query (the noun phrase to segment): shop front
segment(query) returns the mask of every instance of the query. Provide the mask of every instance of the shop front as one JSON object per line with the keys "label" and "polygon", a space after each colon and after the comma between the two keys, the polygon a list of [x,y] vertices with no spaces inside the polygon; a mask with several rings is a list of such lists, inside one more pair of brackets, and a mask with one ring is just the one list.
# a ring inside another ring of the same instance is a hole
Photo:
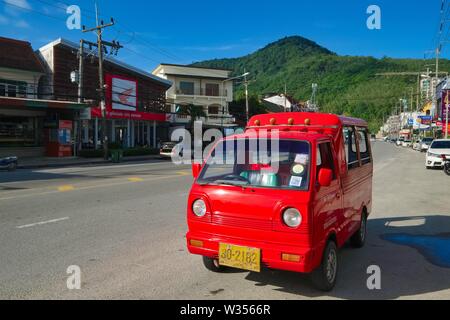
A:
{"label": "shop front", "polygon": [[[107,111],[106,116],[106,120],[108,139],[111,143],[119,145],[123,148],[146,147],[157,148],[160,141],[165,140],[168,135],[169,129],[169,125],[166,121],[165,113],[150,113],[122,111]],[[102,138],[103,134],[101,109],[97,107],[91,109],[91,120],[82,120],[82,149],[102,149]]]}
{"label": "shop front", "polygon": [[[107,88],[106,95],[106,128],[105,132],[108,137],[108,141],[123,148],[146,147],[157,148],[160,142],[167,139],[169,132],[169,124],[166,120],[166,113],[147,112],[143,110],[143,106],[139,105],[139,101],[145,101],[148,99],[138,99],[138,83],[135,79],[122,76],[107,74],[105,80]],[[90,119],[82,121],[82,148],[87,149],[102,149],[102,138],[104,133],[102,112],[100,107],[91,108]]]}
{"label": "shop front", "polygon": [[9,156],[14,155],[20,158],[39,157],[65,157],[73,155],[73,141],[75,141],[74,121],[79,111],[87,107],[85,104],[47,100],[15,98],[9,97],[0,97],[0,156]]}

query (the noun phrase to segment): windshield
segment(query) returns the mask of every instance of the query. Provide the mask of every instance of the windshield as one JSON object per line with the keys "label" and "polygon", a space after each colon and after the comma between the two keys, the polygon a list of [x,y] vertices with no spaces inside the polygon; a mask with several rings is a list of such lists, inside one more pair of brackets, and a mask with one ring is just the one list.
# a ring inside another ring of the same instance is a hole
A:
{"label": "windshield", "polygon": [[207,161],[197,181],[200,184],[219,184],[284,189],[307,190],[309,184],[310,162],[310,146],[308,142],[302,141],[287,140],[239,139],[219,143],[211,154],[211,156]]}
{"label": "windshield", "polygon": [[431,144],[431,142],[434,140],[431,138],[424,138],[422,141],[422,143]]}
{"label": "windshield", "polygon": [[450,140],[446,141],[435,141],[431,146],[432,149],[450,149]]}

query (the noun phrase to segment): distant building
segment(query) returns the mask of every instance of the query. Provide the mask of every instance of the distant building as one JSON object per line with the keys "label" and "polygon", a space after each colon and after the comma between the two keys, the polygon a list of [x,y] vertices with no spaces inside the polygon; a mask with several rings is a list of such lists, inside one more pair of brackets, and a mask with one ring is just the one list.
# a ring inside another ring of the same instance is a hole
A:
{"label": "distant building", "polygon": [[314,111],[307,108],[307,103],[299,101],[290,96],[282,94],[267,94],[262,100],[262,102],[266,108],[268,112],[301,112]]}
{"label": "distant building", "polygon": [[229,112],[229,103],[233,101],[233,83],[225,80],[230,78],[231,70],[209,68],[190,66],[171,64],[160,64],[152,73],[156,76],[170,81],[174,84],[166,93],[166,111],[172,125],[172,129],[179,127],[188,127],[192,121],[187,108],[191,105],[200,107],[203,111],[206,117],[198,119],[202,121],[205,128],[217,128],[222,129],[235,127],[235,120]]}

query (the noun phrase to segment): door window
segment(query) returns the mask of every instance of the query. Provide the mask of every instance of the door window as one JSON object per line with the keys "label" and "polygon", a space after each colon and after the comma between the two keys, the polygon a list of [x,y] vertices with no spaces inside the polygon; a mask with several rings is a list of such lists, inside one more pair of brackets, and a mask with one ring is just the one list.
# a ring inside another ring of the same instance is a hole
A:
{"label": "door window", "polygon": [[319,174],[320,169],[329,169],[333,171],[333,180],[335,180],[336,176],[333,156],[330,142],[325,142],[327,143],[322,143],[318,145],[317,150],[317,160],[316,164],[317,170],[316,168],[317,179]]}
{"label": "door window", "polygon": [[357,152],[356,139],[355,129],[352,127],[345,127],[344,130],[344,138],[345,150],[348,168],[350,170],[359,167],[359,161]]}
{"label": "door window", "polygon": [[363,128],[359,128],[357,129],[358,133],[359,147],[361,161],[363,166],[364,165],[370,163],[371,163],[371,156],[369,146],[368,134],[367,129]]}

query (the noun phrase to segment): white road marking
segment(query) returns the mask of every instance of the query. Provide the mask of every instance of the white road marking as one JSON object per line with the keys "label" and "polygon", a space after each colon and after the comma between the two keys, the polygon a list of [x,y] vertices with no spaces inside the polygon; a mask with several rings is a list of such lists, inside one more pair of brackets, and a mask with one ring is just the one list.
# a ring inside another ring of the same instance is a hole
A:
{"label": "white road marking", "polygon": [[19,226],[15,227],[18,229],[30,228],[31,227],[43,225],[47,224],[54,223],[67,220],[69,219],[69,217],[66,217],[62,218],[45,221],[39,222],[36,223]]}

